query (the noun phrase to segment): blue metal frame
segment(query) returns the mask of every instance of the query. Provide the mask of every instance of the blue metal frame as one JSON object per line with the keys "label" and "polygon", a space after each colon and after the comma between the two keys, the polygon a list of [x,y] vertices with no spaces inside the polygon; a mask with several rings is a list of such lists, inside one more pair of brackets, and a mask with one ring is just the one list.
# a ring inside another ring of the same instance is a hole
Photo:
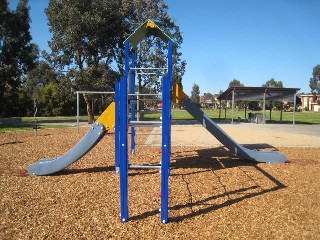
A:
{"label": "blue metal frame", "polygon": [[[130,93],[135,93],[135,70],[132,70],[130,73]],[[131,127],[131,153],[134,153],[135,147],[135,128],[133,127]],[[131,67],[135,69],[136,53],[135,51],[131,51]],[[131,104],[131,120],[134,121],[135,119],[135,106],[136,106],[133,101]],[[132,96],[131,99],[134,99],[135,97],[136,96]]]}
{"label": "blue metal frame", "polygon": [[128,88],[129,66],[129,57],[130,53],[128,40],[125,44],[125,76],[120,78],[120,122],[119,147],[120,155],[119,153],[120,161],[120,219],[122,223],[128,221],[128,104]]}
{"label": "blue metal frame", "polygon": [[[128,99],[134,99],[134,96],[128,98],[128,93],[135,93],[135,71],[129,72],[130,60],[131,57],[131,67],[135,68],[136,55],[135,51],[130,52],[128,40],[125,43],[125,76],[120,78],[120,83],[116,83],[115,87],[116,109],[116,115],[115,154],[115,160],[116,168],[120,169],[120,218],[121,222],[127,222],[129,217],[128,210]],[[172,83],[172,41],[168,41],[168,71],[167,76],[163,77],[162,82],[162,146],[161,165],[161,208],[160,219],[161,223],[168,223],[168,196],[170,165],[171,143],[171,107],[170,90]],[[135,147],[135,131],[133,126],[131,129],[131,151],[134,151]],[[130,104],[131,110],[131,120],[135,120],[135,103]]]}
{"label": "blue metal frame", "polygon": [[168,48],[168,75],[162,79],[162,147],[161,170],[161,202],[160,223],[168,223],[168,206],[169,184],[170,165],[171,143],[171,105],[170,92],[172,77],[172,43],[173,42],[169,41]]}
{"label": "blue metal frame", "polygon": [[127,109],[127,82],[126,78],[122,77],[120,81],[120,128],[119,141],[120,173],[120,218],[121,222],[126,222],[128,219],[128,152],[127,154],[128,146],[128,142],[127,131],[128,127],[127,116],[128,116]]}
{"label": "blue metal frame", "polygon": [[119,174],[120,166],[120,144],[119,140],[120,128],[120,82],[116,82],[115,85],[115,172],[117,176]]}

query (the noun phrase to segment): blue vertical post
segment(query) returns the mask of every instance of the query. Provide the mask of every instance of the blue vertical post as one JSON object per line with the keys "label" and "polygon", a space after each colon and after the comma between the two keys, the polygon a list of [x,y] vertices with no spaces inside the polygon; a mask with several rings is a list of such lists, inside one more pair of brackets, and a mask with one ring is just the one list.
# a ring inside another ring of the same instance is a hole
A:
{"label": "blue vertical post", "polygon": [[128,145],[127,136],[127,130],[128,126],[127,119],[127,87],[126,80],[123,76],[120,81],[120,129],[119,142],[120,174],[120,218],[121,222],[126,222],[128,219],[128,162],[127,149]]}
{"label": "blue vertical post", "polygon": [[117,176],[119,174],[120,166],[120,145],[119,141],[120,127],[120,112],[119,114],[120,106],[120,82],[116,82],[115,85],[115,172]]}
{"label": "blue vertical post", "polygon": [[168,66],[168,75],[167,75],[169,79],[168,79],[170,82],[169,89],[171,88],[172,80],[172,49],[173,45],[172,41],[169,41],[168,44],[168,64],[167,62]]}
{"label": "blue vertical post", "polygon": [[168,83],[168,77],[163,77],[162,82],[162,145],[161,168],[161,206],[160,219],[161,223],[167,223],[168,219],[168,194],[169,162],[170,158],[169,157],[169,146],[170,122],[168,121],[170,113],[169,114],[168,107],[168,98],[169,98],[166,90]]}
{"label": "blue vertical post", "polygon": [[162,145],[161,168],[161,206],[160,219],[161,223],[168,223],[168,212],[169,178],[170,164],[171,142],[171,107],[170,92],[172,77],[172,43],[173,42],[169,41],[168,48],[168,75],[162,79]]}
{"label": "blue vertical post", "polygon": [[129,73],[129,56],[130,52],[129,47],[129,43],[127,40],[125,43],[125,76],[120,78],[120,133],[119,137],[120,153],[120,195],[120,219],[122,223],[128,221],[128,109],[127,105],[128,101],[128,90],[127,86]]}
{"label": "blue vertical post", "polygon": [[[135,93],[135,70],[131,70],[130,75],[130,93]],[[135,128],[133,127],[131,127],[131,153],[134,153],[135,147]],[[131,54],[131,67],[134,68],[135,68],[135,65],[136,55],[135,51],[132,51]],[[134,102],[132,103],[131,104],[131,120],[134,121],[135,119],[135,106]],[[136,96],[132,96],[131,99],[134,99],[135,97]]]}
{"label": "blue vertical post", "polygon": [[[169,157],[169,161],[170,163],[171,147],[171,103],[170,92],[172,84],[172,65],[173,67],[172,60],[172,51],[173,43],[174,42],[170,41],[168,43],[168,63],[167,61],[168,67],[168,86],[167,85],[168,89],[167,89],[169,96],[169,114],[170,112],[169,121],[170,121],[169,128],[169,149],[170,153]],[[169,165],[168,167],[170,167]]]}

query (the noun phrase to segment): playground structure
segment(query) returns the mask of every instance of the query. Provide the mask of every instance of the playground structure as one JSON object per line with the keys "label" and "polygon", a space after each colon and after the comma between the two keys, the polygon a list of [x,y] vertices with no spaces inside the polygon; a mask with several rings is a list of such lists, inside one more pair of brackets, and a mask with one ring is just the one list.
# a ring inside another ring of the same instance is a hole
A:
{"label": "playground structure", "polygon": [[[79,159],[95,146],[108,130],[115,128],[115,169],[116,173],[120,178],[120,218],[121,222],[125,222],[129,220],[128,202],[128,170],[131,168],[146,169],[160,169],[161,181],[160,192],[161,190],[160,217],[160,223],[168,223],[168,209],[170,164],[171,146],[171,101],[182,106],[204,127],[233,153],[241,158],[257,162],[274,163],[284,163],[286,158],[282,155],[275,152],[262,152],[250,150],[238,144],[229,136],[199,108],[199,106],[192,102],[177,84],[172,82],[172,52],[173,42],[170,37],[163,32],[153,21],[147,20],[128,37],[125,42],[125,64],[124,75],[115,85],[115,102],[110,104],[109,106],[95,122],[84,137],[71,150],[61,157],[50,159],[45,159],[33,164],[28,167],[28,172],[33,175],[48,175],[60,171]],[[136,114],[139,110],[136,105],[139,97],[147,94],[135,92],[136,81],[136,76],[139,71],[144,71],[144,74],[154,74],[153,70],[162,72],[162,88],[161,93],[148,93],[148,95],[162,96],[161,121],[142,121],[136,118]],[[135,152],[135,127],[161,127],[161,158],[160,165],[151,166],[149,165],[130,165],[128,151],[129,150],[128,137],[131,136],[131,153]],[[142,40],[150,36],[158,37],[163,41],[167,43],[168,49],[168,53],[167,66],[162,68],[142,68],[136,67],[137,47]]]}

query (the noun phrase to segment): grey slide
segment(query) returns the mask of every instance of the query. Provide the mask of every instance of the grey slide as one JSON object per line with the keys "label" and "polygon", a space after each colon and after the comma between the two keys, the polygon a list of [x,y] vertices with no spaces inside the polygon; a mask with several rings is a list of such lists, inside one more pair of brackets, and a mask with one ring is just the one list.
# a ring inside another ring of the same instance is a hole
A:
{"label": "grey slide", "polygon": [[93,148],[105,134],[105,130],[104,126],[100,123],[94,123],[88,131],[78,143],[65,154],[56,158],[46,159],[40,160],[36,163],[29,165],[28,169],[29,175],[49,175],[60,171],[73,163],[78,160]]}
{"label": "grey slide", "polygon": [[285,156],[276,152],[263,152],[251,150],[244,147],[235,142],[229,135],[225,132],[200,109],[198,105],[193,102],[188,98],[185,98],[182,102],[182,106],[205,128],[234,154],[243,159],[259,162],[272,163],[283,163],[287,160]]}

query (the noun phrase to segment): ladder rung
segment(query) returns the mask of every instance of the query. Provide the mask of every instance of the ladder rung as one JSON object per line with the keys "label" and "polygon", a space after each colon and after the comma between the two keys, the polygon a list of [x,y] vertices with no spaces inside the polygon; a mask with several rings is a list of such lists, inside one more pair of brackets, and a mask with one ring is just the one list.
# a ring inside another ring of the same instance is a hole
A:
{"label": "ladder rung", "polygon": [[131,127],[131,126],[134,127],[149,127],[162,126],[162,122],[160,121],[133,121],[129,122],[128,126]]}
{"label": "ladder rung", "polygon": [[139,165],[129,164],[128,167],[130,169],[161,169],[161,165]]}
{"label": "ladder rung", "polygon": [[139,146],[156,146],[161,147],[161,146],[160,142],[159,144],[154,143],[156,144],[150,143],[138,143],[140,144],[137,143],[134,145]]}
{"label": "ladder rung", "polygon": [[129,93],[128,96],[162,96],[162,93]]}
{"label": "ladder rung", "polygon": [[160,133],[141,133],[137,132],[134,134],[139,135],[163,135]]}
{"label": "ladder rung", "polygon": [[160,113],[163,111],[159,110],[135,110],[135,112],[144,113],[148,114],[149,113]]}

